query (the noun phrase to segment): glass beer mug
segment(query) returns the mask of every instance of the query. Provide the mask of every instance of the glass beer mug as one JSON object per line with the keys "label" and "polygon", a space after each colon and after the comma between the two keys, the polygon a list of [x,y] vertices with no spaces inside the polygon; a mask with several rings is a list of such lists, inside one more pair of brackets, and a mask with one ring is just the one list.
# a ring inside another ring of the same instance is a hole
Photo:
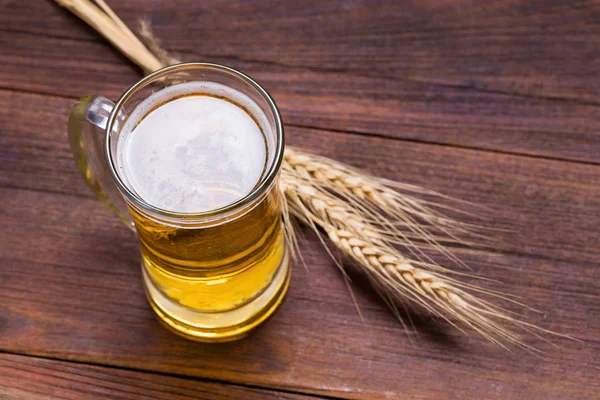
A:
{"label": "glass beer mug", "polygon": [[125,92],[116,104],[97,96],[85,96],[74,106],[69,119],[69,138],[77,166],[91,189],[130,228],[136,232],[140,242],[143,281],[148,300],[161,322],[176,333],[193,340],[212,342],[233,340],[244,336],[272,314],[284,298],[290,279],[289,255],[282,228],[280,194],[276,187],[284,148],[284,135],[281,117],[273,100],[265,90],[249,77],[228,67],[204,63],[187,63],[164,68],[144,78]]}

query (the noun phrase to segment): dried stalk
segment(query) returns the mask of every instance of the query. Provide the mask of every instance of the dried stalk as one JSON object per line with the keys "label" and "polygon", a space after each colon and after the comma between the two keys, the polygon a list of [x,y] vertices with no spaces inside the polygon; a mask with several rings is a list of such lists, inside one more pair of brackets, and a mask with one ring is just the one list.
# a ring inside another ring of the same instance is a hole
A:
{"label": "dried stalk", "polygon": [[147,49],[143,44],[106,4],[103,0],[96,0],[97,5],[88,0],[54,0],[60,5],[68,9],[91,26],[104,37],[123,54],[143,70],[147,74],[164,67],[164,64]]}
{"label": "dried stalk", "polygon": [[[516,325],[530,332],[534,329],[552,333],[513,318],[505,311],[467,292],[480,292],[515,302],[504,295],[459,282],[441,274],[450,272],[431,260],[424,250],[434,250],[463,265],[442,243],[471,244],[460,237],[467,235],[479,237],[475,226],[446,217],[441,211],[448,206],[420,199],[418,195],[434,195],[443,200],[444,196],[415,186],[393,182],[367,175],[342,163],[287,147],[279,186],[285,200],[282,205],[287,240],[296,253],[298,246],[294,233],[292,215],[312,228],[318,234],[323,230],[334,245],[362,268],[388,305],[397,313],[394,300],[410,300],[451,323],[458,321],[478,332],[489,340],[502,346],[508,342],[532,349],[512,331],[504,327],[503,322]],[[141,25],[142,34],[154,53],[149,51],[102,0],[95,0],[96,4],[89,0],[55,0],[88,23],[130,59],[148,73],[177,61],[161,48],[146,22]],[[401,253],[397,246],[405,249],[407,253]]]}
{"label": "dried stalk", "polygon": [[[364,216],[347,202],[332,194],[331,190],[349,190],[337,186],[326,189],[320,188],[304,179],[288,164],[283,167],[280,188],[287,199],[289,211],[318,233],[318,228],[323,229],[333,244],[361,267],[377,288],[383,290],[382,296],[387,300],[390,294],[397,300],[410,300],[457,327],[452,320],[457,320],[478,332],[489,340],[502,346],[507,342],[514,343],[531,350],[535,350],[522,341],[514,332],[504,327],[502,322],[508,322],[530,331],[530,328],[541,330],[529,324],[516,320],[501,309],[467,292],[465,288],[514,301],[494,292],[462,283],[446,277],[435,271],[437,265],[419,262],[420,267],[415,266],[415,261],[402,254],[389,244],[389,239],[385,233],[379,233],[375,225],[365,222]],[[309,154],[304,153],[307,158],[311,158]]]}

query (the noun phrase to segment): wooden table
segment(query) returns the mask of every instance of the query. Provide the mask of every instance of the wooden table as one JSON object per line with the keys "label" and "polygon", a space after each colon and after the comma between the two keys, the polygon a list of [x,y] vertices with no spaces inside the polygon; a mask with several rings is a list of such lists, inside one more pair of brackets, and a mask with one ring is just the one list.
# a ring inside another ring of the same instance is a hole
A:
{"label": "wooden table", "polygon": [[525,340],[546,353],[541,358],[515,348],[510,353],[473,334],[466,336],[424,312],[416,311],[417,336],[408,335],[381,301],[359,280],[353,286],[365,321],[358,316],[341,276],[313,235],[308,234],[302,248],[309,272],[296,265],[288,298],[274,318],[248,339],[228,344],[206,345],[186,341],[160,327],[143,295],[136,238],[92,195],[74,168],[66,136],[66,119],[75,99],[90,92],[116,99],[141,73],[83,23],[50,1],[2,1],[0,10],[0,399],[94,398],[202,399],[398,398],[414,399],[600,399],[600,78],[600,3],[591,1],[332,1],[108,1],[129,26],[140,17],[148,17],[163,45],[182,59],[226,64],[252,75],[272,93],[283,112],[288,143],[359,166],[377,175],[416,184],[486,206],[497,242],[492,249],[456,250],[477,274],[500,281],[479,284],[518,295],[541,314],[510,304],[509,309],[522,312],[527,321],[577,339],[552,338],[556,348],[531,335]]}

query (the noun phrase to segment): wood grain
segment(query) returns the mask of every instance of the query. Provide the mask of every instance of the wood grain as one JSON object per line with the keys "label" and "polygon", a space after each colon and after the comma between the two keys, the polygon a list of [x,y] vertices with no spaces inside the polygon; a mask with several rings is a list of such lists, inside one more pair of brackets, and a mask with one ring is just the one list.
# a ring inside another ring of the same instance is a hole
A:
{"label": "wood grain", "polygon": [[89,28],[52,2],[0,1],[0,351],[71,361],[54,361],[0,353],[0,395],[24,398],[122,396],[141,390],[144,397],[296,398],[297,393],[353,398],[595,399],[600,391],[600,275],[600,196],[599,121],[600,87],[597,80],[600,33],[600,3],[592,1],[497,0],[484,2],[474,0],[401,2],[347,0],[330,2],[158,1],[109,2],[130,26],[146,14],[166,46],[184,59],[219,62],[247,71],[273,93],[284,115],[288,143],[353,164],[381,176],[423,186],[482,205],[497,243],[455,252],[479,274],[497,281],[465,281],[518,295],[542,314],[498,300],[500,305],[519,312],[530,322],[582,341],[549,336],[557,348],[530,334],[526,342],[546,353],[540,358],[521,351],[505,352],[476,335],[466,336],[417,309],[410,312],[418,335],[407,334],[352,266],[348,269],[364,320],[358,316],[343,279],[314,236],[307,232],[302,248],[308,271],[295,264],[289,296],[274,318],[245,341],[209,346],[186,341],[161,328],[143,297],[137,239],[92,195],[75,171],[66,136],[66,118],[76,98],[91,91],[115,99],[140,73]]}
{"label": "wood grain", "polygon": [[[525,303],[545,313],[524,312],[529,322],[582,339],[584,344],[558,338],[559,350],[530,335],[528,342],[548,352],[543,360],[519,351],[512,355],[475,336],[464,337],[448,326],[416,311],[420,338],[410,338],[357,274],[355,288],[366,322],[360,321],[342,279],[312,234],[302,245],[309,271],[296,267],[288,299],[272,321],[246,341],[214,346],[191,343],[169,333],[157,323],[144,298],[139,271],[139,257],[135,237],[91,195],[72,167],[63,126],[71,99],[12,92],[0,105],[7,114],[0,118],[3,153],[0,198],[4,208],[0,215],[2,252],[0,303],[9,304],[3,318],[0,349],[159,372],[167,372],[252,385],[354,398],[379,397],[401,393],[412,397],[464,398],[477,389],[488,398],[509,398],[527,394],[527,398],[591,398],[598,387],[597,379],[600,323],[599,290],[595,261],[598,257],[598,216],[595,212],[600,193],[598,168],[575,163],[452,148],[300,128],[287,129],[290,142],[354,164],[389,178],[416,183],[490,207],[494,227],[514,229],[496,236],[506,241],[493,251],[483,248],[474,252],[456,251],[480,274],[504,283],[480,282],[483,286],[522,295]],[[558,380],[551,377],[573,370]],[[511,310],[524,311],[508,303]]]}
{"label": "wood grain", "polygon": [[230,399],[266,399],[273,400],[316,399],[312,397],[208,382],[96,366],[7,354],[0,354],[0,374],[2,378],[0,386],[0,397],[5,400],[35,400],[68,399],[78,400],[91,399],[112,399],[116,400],[133,399],[163,399],[176,400],[193,399],[197,400]]}
{"label": "wood grain", "polygon": [[[504,240],[501,250],[541,257],[550,257],[568,261],[596,262],[600,257],[600,245],[598,231],[600,224],[600,170],[590,165],[430,145],[293,127],[288,127],[287,142],[349,163],[378,175],[403,182],[418,184],[460,199],[465,199],[490,208],[484,212],[492,221],[492,227],[511,230],[493,233],[496,239]],[[75,169],[67,139],[66,122],[74,100],[0,90],[0,143],[4,149],[0,165],[0,185],[78,195],[92,198],[92,194],[85,185]]]}
{"label": "wood grain", "polygon": [[201,345],[178,338],[160,326],[143,297],[136,240],[96,200],[5,188],[0,196],[11,216],[3,215],[1,241],[8,250],[2,258],[0,302],[6,306],[2,316],[0,348],[11,351],[160,372],[166,372],[258,386],[355,398],[380,397],[403,394],[409,397],[443,398],[467,398],[472,392],[487,393],[486,398],[514,398],[525,396],[530,399],[592,398],[599,388],[597,380],[599,341],[598,283],[594,266],[507,255],[493,255],[479,252],[459,255],[486,277],[505,281],[504,285],[484,285],[496,289],[500,288],[522,295],[527,304],[546,311],[541,315],[526,311],[525,318],[548,329],[572,335],[585,342],[552,339],[562,347],[554,348],[530,335],[527,339],[530,344],[547,352],[543,359],[520,351],[509,353],[474,335],[465,337],[439,320],[433,320],[416,311],[414,316],[420,336],[411,339],[356,274],[354,287],[365,318],[364,323],[357,315],[343,281],[314,238],[303,244],[303,253],[310,270],[296,269],[288,298],[274,318],[247,340],[223,345]]}
{"label": "wood grain", "polygon": [[[256,78],[275,96],[288,124],[502,151],[599,163],[596,148],[600,145],[599,122],[600,87],[595,80],[599,48],[598,2],[502,1],[484,2],[464,0],[450,4],[433,1],[416,3],[351,1],[327,2],[204,2],[172,1],[167,8],[161,1],[114,3],[115,10],[133,27],[141,16],[148,16],[166,47],[175,50],[183,60],[213,61],[239,68]],[[0,23],[5,29],[0,37],[1,87],[78,97],[91,91],[115,98],[139,78],[136,69],[81,22],[48,1],[5,8]],[[48,15],[41,25],[39,15]]]}

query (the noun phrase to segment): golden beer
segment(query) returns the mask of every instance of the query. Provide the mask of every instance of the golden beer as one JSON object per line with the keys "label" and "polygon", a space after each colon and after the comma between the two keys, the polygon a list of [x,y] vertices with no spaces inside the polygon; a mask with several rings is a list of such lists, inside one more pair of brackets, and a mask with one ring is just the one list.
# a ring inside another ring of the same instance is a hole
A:
{"label": "golden beer", "polygon": [[[199,341],[226,341],[242,337],[272,314],[283,299],[289,282],[288,254],[281,223],[281,198],[276,186],[283,153],[283,129],[277,108],[267,93],[248,77],[229,68],[211,64],[190,63],[166,68],[145,78],[126,92],[115,106],[104,98],[83,98],[73,111],[69,123],[71,143],[78,165],[91,188],[137,232],[141,249],[143,278],[148,300],[162,323],[180,335]],[[99,157],[97,139],[87,126],[103,127],[105,122],[105,161]]]}
{"label": "golden beer", "polygon": [[[235,220],[210,227],[188,228],[179,228],[157,223],[132,210],[140,241],[144,269],[148,287],[157,291],[149,290],[148,295],[151,304],[157,313],[167,325],[192,338],[204,333],[203,339],[219,341],[221,333],[227,334],[223,339],[232,339],[244,333],[264,320],[280,302],[287,288],[288,280],[287,273],[275,280],[287,255],[283,236],[276,190],[272,191],[253,209]],[[265,292],[274,282],[280,284],[279,290],[268,299],[267,309],[247,309],[236,324],[236,316],[232,311],[238,310]],[[200,326],[194,326],[182,319],[177,319],[178,314],[185,314],[185,308],[196,311],[200,316]],[[218,317],[222,320],[232,319],[223,333],[210,327],[211,316]],[[160,308],[165,299],[178,305],[170,315]],[[208,321],[203,329],[202,320]]]}

